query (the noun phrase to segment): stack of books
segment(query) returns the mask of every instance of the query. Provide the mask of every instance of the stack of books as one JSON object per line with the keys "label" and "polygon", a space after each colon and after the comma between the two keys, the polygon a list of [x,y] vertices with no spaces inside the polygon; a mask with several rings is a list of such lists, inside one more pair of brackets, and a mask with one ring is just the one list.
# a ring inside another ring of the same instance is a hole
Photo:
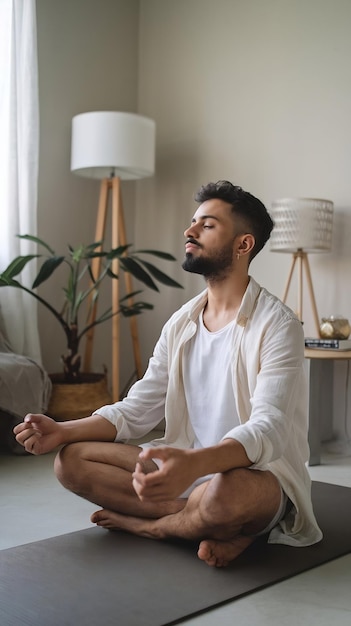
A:
{"label": "stack of books", "polygon": [[328,350],[351,350],[351,339],[338,339],[316,338],[305,338],[305,347],[308,348]]}

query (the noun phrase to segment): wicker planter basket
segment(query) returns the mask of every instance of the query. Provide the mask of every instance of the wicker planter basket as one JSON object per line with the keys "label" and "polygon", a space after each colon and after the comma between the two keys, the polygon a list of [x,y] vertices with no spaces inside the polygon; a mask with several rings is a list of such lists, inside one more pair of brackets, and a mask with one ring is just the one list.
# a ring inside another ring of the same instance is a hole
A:
{"label": "wicker planter basket", "polygon": [[107,384],[107,377],[106,372],[102,374],[90,373],[82,373],[82,383],[70,384],[64,382],[63,374],[51,374],[50,378],[52,382],[52,391],[48,408],[46,414],[58,421],[64,421],[89,416],[93,411],[106,404],[112,404],[112,399]]}

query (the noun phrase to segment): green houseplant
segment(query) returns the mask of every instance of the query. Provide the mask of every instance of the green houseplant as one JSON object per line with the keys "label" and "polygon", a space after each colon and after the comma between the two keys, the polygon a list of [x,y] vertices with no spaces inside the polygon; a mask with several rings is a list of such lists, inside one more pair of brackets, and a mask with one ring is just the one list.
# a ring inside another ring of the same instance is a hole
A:
{"label": "green houseplant", "polygon": [[[91,308],[97,302],[102,283],[108,280],[119,280],[119,276],[112,271],[113,261],[118,258],[119,271],[128,272],[135,278],[154,291],[159,291],[157,282],[171,287],[182,288],[182,286],[148,261],[144,260],[140,255],[151,255],[157,258],[169,261],[176,261],[174,257],[168,253],[155,250],[140,250],[132,252],[129,244],[105,251],[102,242],[96,242],[74,248],[68,244],[68,253],[64,255],[57,255],[53,248],[41,239],[30,235],[17,235],[23,239],[29,239],[45,249],[45,254],[36,254],[16,257],[0,275],[0,287],[12,287],[21,289],[30,294],[51,312],[63,330],[66,337],[66,351],[62,358],[65,383],[82,383],[82,374],[80,370],[81,359],[79,352],[81,340],[92,327],[110,320],[113,314],[110,308],[98,314],[93,322],[89,322]],[[63,290],[63,303],[60,310],[37,293],[37,288],[44,282],[49,279],[60,266],[66,266],[67,271],[66,280]],[[134,297],[142,292],[138,290],[127,294],[120,299],[118,313],[126,317],[141,314],[144,310],[151,310],[154,306],[144,301],[134,301]],[[28,287],[18,281],[18,277],[27,264],[38,258],[44,258],[39,271],[32,285]],[[100,257],[100,269],[96,276],[92,273],[92,260]]]}

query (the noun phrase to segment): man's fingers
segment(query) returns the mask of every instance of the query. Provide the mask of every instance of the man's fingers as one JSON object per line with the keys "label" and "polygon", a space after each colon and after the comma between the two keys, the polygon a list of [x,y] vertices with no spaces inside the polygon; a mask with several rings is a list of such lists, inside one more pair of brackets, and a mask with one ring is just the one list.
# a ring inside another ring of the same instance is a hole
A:
{"label": "man's fingers", "polygon": [[16,435],[27,429],[28,429],[28,424],[22,422],[14,427],[13,431]]}
{"label": "man's fingers", "polygon": [[135,470],[132,475],[132,478],[138,480],[136,481],[141,482],[143,481],[143,477],[146,475],[141,464],[138,461],[136,464]]}
{"label": "man's fingers", "polygon": [[21,445],[25,445],[27,441],[33,437],[34,437],[34,441],[38,441],[38,439],[42,437],[42,433],[39,431],[32,428],[29,429],[27,425],[27,428],[22,430],[16,434],[16,439]]}
{"label": "man's fingers", "polygon": [[39,454],[40,452],[41,451],[36,448],[36,444],[38,443],[38,438],[34,436],[25,441],[24,447],[26,451],[31,453],[34,454]]}
{"label": "man's fingers", "polygon": [[161,488],[163,484],[162,478],[160,478],[159,472],[154,472],[146,474],[140,471],[136,471],[132,474],[133,486],[138,485],[139,491],[142,490],[144,496],[149,493]]}
{"label": "man's fingers", "polygon": [[35,424],[39,425],[43,420],[43,416],[44,418],[46,417],[41,414],[36,414],[28,413],[24,418],[24,423],[29,424],[35,425]]}
{"label": "man's fingers", "polygon": [[36,429],[40,426],[39,425],[41,415],[31,414],[27,414],[24,418],[23,422],[15,426],[13,430],[14,434],[18,434],[26,430],[31,429]]}
{"label": "man's fingers", "polygon": [[138,481],[139,483],[144,485],[149,484],[158,484],[159,482],[158,478],[159,472],[156,471],[154,472],[145,473],[142,466],[138,463],[137,462],[136,468],[132,475],[132,478]]}
{"label": "man's fingers", "polygon": [[140,500],[143,501],[149,500],[150,501],[157,502],[157,501],[161,502],[169,499],[165,492],[163,487],[158,485],[154,486],[146,485],[142,485],[135,479],[133,479],[132,483],[135,491]]}
{"label": "man's fingers", "polygon": [[145,460],[149,460],[154,458],[162,460],[164,460],[168,457],[169,453],[169,448],[159,447],[154,448],[151,447],[143,449],[139,455],[140,459]]}

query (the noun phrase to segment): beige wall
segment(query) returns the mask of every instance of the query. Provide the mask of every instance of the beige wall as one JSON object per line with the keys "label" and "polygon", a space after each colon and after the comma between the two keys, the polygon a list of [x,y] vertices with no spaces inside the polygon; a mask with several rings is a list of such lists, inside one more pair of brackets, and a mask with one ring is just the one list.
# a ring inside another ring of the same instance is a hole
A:
{"label": "beige wall", "polygon": [[[332,199],[336,205],[333,253],[310,257],[320,315],[340,312],[351,317],[351,296],[344,283],[349,279],[350,255],[348,243],[351,233],[351,199],[349,177],[351,162],[349,113],[351,109],[351,86],[349,64],[351,45],[349,34],[351,3],[347,0],[236,0],[145,0],[141,5],[139,108],[156,119],[158,132],[158,165],[156,178],[148,186],[150,208],[140,204],[137,220],[137,236],[144,236],[147,228],[151,240],[155,219],[160,221],[163,245],[183,254],[182,233],[194,208],[191,198],[197,186],[209,180],[227,178],[258,196],[269,206],[275,198],[290,196],[306,196]],[[288,255],[274,254],[267,248],[252,266],[252,273],[272,291],[281,295],[290,262]],[[184,275],[187,292],[193,291],[194,277]]]}
{"label": "beige wall", "polygon": [[[97,109],[136,110],[155,119],[157,126],[157,176],[137,184],[135,226],[131,216],[128,231],[137,245],[157,247],[174,253],[181,261],[183,254],[183,232],[194,210],[193,193],[201,183],[225,177],[251,191],[267,204],[284,195],[330,198],[335,204],[334,247],[330,254],[310,256],[319,316],[340,313],[351,318],[351,297],[349,288],[351,224],[351,194],[349,180],[351,165],[351,91],[349,61],[351,57],[349,30],[351,10],[350,0],[139,0],[59,0],[37,0],[41,115],[41,142],[39,196],[39,233],[61,244],[69,240],[92,237],[98,190],[96,184],[69,174],[70,125],[73,114]],[[183,292],[164,288],[152,298],[156,310],[138,318],[145,366],[162,324],[176,307],[203,287],[202,279],[183,273],[179,267],[167,264],[163,267],[184,284]],[[286,255],[271,253],[268,247],[252,265],[252,275],[274,293],[281,295],[291,260]],[[59,367],[53,360],[56,326],[41,316],[44,359],[50,371]],[[108,361],[109,325],[101,329],[102,345],[94,364]],[[313,333],[310,311],[306,310],[306,334]],[[132,207],[134,187],[125,189]],[[127,349],[121,361],[122,372],[126,370]]]}
{"label": "beige wall", "polygon": [[[37,0],[38,48],[40,112],[39,214],[38,225],[39,236],[50,242],[57,252],[65,252],[67,243],[78,246],[81,242],[90,243],[94,239],[99,190],[99,183],[78,177],[70,172],[71,119],[74,115],[88,111],[106,110],[137,111],[139,1],[132,0]],[[44,364],[49,372],[61,371],[60,356],[63,350],[65,339],[62,331],[51,314],[40,308],[40,331]],[[94,368],[100,372],[104,363],[110,369],[111,339],[110,326],[97,329],[94,347]],[[124,198],[129,231],[133,231],[135,195],[135,183],[125,183]],[[59,309],[61,300],[60,291],[64,279],[57,278],[56,284],[52,280],[42,290]],[[109,291],[105,296],[105,303],[109,304]]]}
{"label": "beige wall", "polygon": [[[322,197],[335,202],[334,248],[330,254],[312,255],[310,260],[320,317],[339,312],[351,319],[350,271],[351,267],[351,192],[350,181],[351,159],[351,83],[350,76],[351,40],[349,33],[351,18],[351,3],[347,0],[166,0],[141,0],[139,87],[139,109],[156,119],[158,133],[156,177],[141,188],[146,197],[139,201],[136,224],[136,239],[152,241],[161,232],[160,247],[174,251],[180,259],[183,254],[182,233],[194,209],[192,195],[197,186],[209,180],[227,178],[258,196],[269,207],[275,198],[290,196]],[[150,351],[161,324],[185,298],[195,293],[201,284],[194,276],[178,273],[186,288],[184,293],[169,291],[154,316],[141,319],[145,354]],[[274,294],[282,295],[290,261],[288,255],[271,253],[268,246],[252,264],[252,274]],[[309,307],[306,311],[306,334],[314,333]],[[345,399],[345,373],[341,373],[342,390],[342,403]]]}

